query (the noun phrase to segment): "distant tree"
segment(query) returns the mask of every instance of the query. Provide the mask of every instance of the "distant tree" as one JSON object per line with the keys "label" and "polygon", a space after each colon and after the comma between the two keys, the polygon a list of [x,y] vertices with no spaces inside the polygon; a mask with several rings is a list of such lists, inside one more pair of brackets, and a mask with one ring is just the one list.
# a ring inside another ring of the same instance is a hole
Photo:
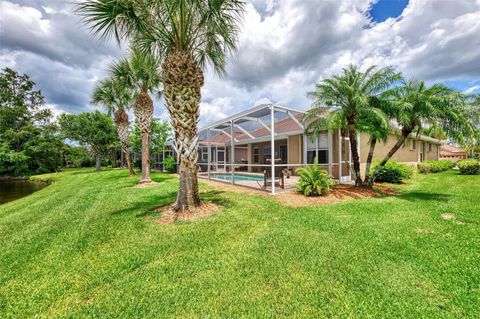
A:
{"label": "distant tree", "polygon": [[65,167],[72,168],[90,167],[95,165],[95,159],[89,151],[85,146],[76,146],[65,144],[65,146],[62,153]]}
{"label": "distant tree", "polygon": [[[149,142],[149,147],[150,153],[162,153],[165,142],[171,137],[171,128],[168,121],[163,120],[163,122],[153,117],[152,121],[150,130],[151,130]],[[132,133],[130,137],[131,144],[134,151],[139,152],[141,151],[142,142],[141,139],[140,129],[137,124],[134,124]]]}
{"label": "distant tree", "polygon": [[129,120],[127,110],[132,106],[134,98],[133,92],[117,81],[110,79],[105,79],[107,80],[100,81],[95,88],[92,95],[92,102],[97,105],[102,105],[107,110],[109,115],[113,116],[114,121],[121,144],[122,151],[126,159],[129,170],[130,176],[134,175],[133,165],[130,156],[129,129]]}
{"label": "distant tree", "polygon": [[57,132],[58,128],[53,121],[53,115],[50,109],[46,108],[44,98],[39,90],[34,90],[35,83],[25,74],[21,75],[10,68],[5,68],[0,73],[0,175],[22,175],[42,173],[56,171],[61,167],[62,163],[60,154],[63,143]]}
{"label": "distant tree", "polygon": [[79,114],[62,114],[59,118],[59,122],[62,134],[64,137],[77,142],[81,145],[89,147],[96,159],[96,169],[100,171],[101,159],[110,153],[115,148],[115,144],[118,143],[118,137],[112,120],[109,116],[98,111],[93,112],[87,112]]}

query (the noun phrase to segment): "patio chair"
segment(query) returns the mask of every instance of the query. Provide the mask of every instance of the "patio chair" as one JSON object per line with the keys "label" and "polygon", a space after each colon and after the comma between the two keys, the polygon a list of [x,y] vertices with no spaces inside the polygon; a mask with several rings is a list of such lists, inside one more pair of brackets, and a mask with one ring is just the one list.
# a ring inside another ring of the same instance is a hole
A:
{"label": "patio chair", "polygon": [[262,187],[265,190],[268,186],[272,186],[272,180],[274,181],[275,185],[283,189],[284,189],[284,172],[283,170],[276,172],[274,178],[272,179],[270,170],[265,170],[263,171],[264,179],[264,183]]}

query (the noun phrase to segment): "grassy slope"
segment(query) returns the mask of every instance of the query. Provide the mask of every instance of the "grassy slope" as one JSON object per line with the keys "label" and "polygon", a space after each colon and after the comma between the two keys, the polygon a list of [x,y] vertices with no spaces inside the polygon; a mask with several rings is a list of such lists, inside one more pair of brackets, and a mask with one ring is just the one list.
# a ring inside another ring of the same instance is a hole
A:
{"label": "grassy slope", "polygon": [[[280,316],[315,317],[419,317],[442,318],[479,317],[480,310],[480,176],[459,176],[453,172],[417,177],[398,197],[352,201],[326,206],[297,209],[283,206],[267,198],[210,190],[202,195],[226,206],[222,214],[194,223],[163,225],[151,222],[149,210],[174,201],[177,179],[156,172],[152,178],[161,183],[154,188],[134,189],[137,178],[129,178],[126,171],[114,170],[96,173],[85,169],[52,175],[54,184],[26,198],[0,206],[0,317],[103,317],[108,318],[181,316],[186,317],[276,317]],[[441,219],[443,212],[453,213],[461,224]]]}

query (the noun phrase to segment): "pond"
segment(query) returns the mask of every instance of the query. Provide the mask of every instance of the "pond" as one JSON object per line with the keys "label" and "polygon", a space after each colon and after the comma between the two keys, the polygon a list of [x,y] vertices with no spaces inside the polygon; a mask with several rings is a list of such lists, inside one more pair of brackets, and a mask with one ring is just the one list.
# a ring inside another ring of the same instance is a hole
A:
{"label": "pond", "polygon": [[39,190],[48,185],[47,183],[29,181],[27,180],[0,180],[0,204],[2,204],[24,197],[33,193],[34,192]]}

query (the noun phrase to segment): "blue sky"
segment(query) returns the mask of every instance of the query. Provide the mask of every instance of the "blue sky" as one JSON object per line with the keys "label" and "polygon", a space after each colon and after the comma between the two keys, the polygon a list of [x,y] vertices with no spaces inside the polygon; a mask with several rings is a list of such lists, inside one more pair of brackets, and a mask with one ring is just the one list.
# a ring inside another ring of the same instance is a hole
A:
{"label": "blue sky", "polygon": [[407,0],[379,0],[377,3],[373,4],[371,9],[369,12],[370,15],[375,22],[383,22],[389,18],[395,18],[399,17],[407,5],[409,1]]}

